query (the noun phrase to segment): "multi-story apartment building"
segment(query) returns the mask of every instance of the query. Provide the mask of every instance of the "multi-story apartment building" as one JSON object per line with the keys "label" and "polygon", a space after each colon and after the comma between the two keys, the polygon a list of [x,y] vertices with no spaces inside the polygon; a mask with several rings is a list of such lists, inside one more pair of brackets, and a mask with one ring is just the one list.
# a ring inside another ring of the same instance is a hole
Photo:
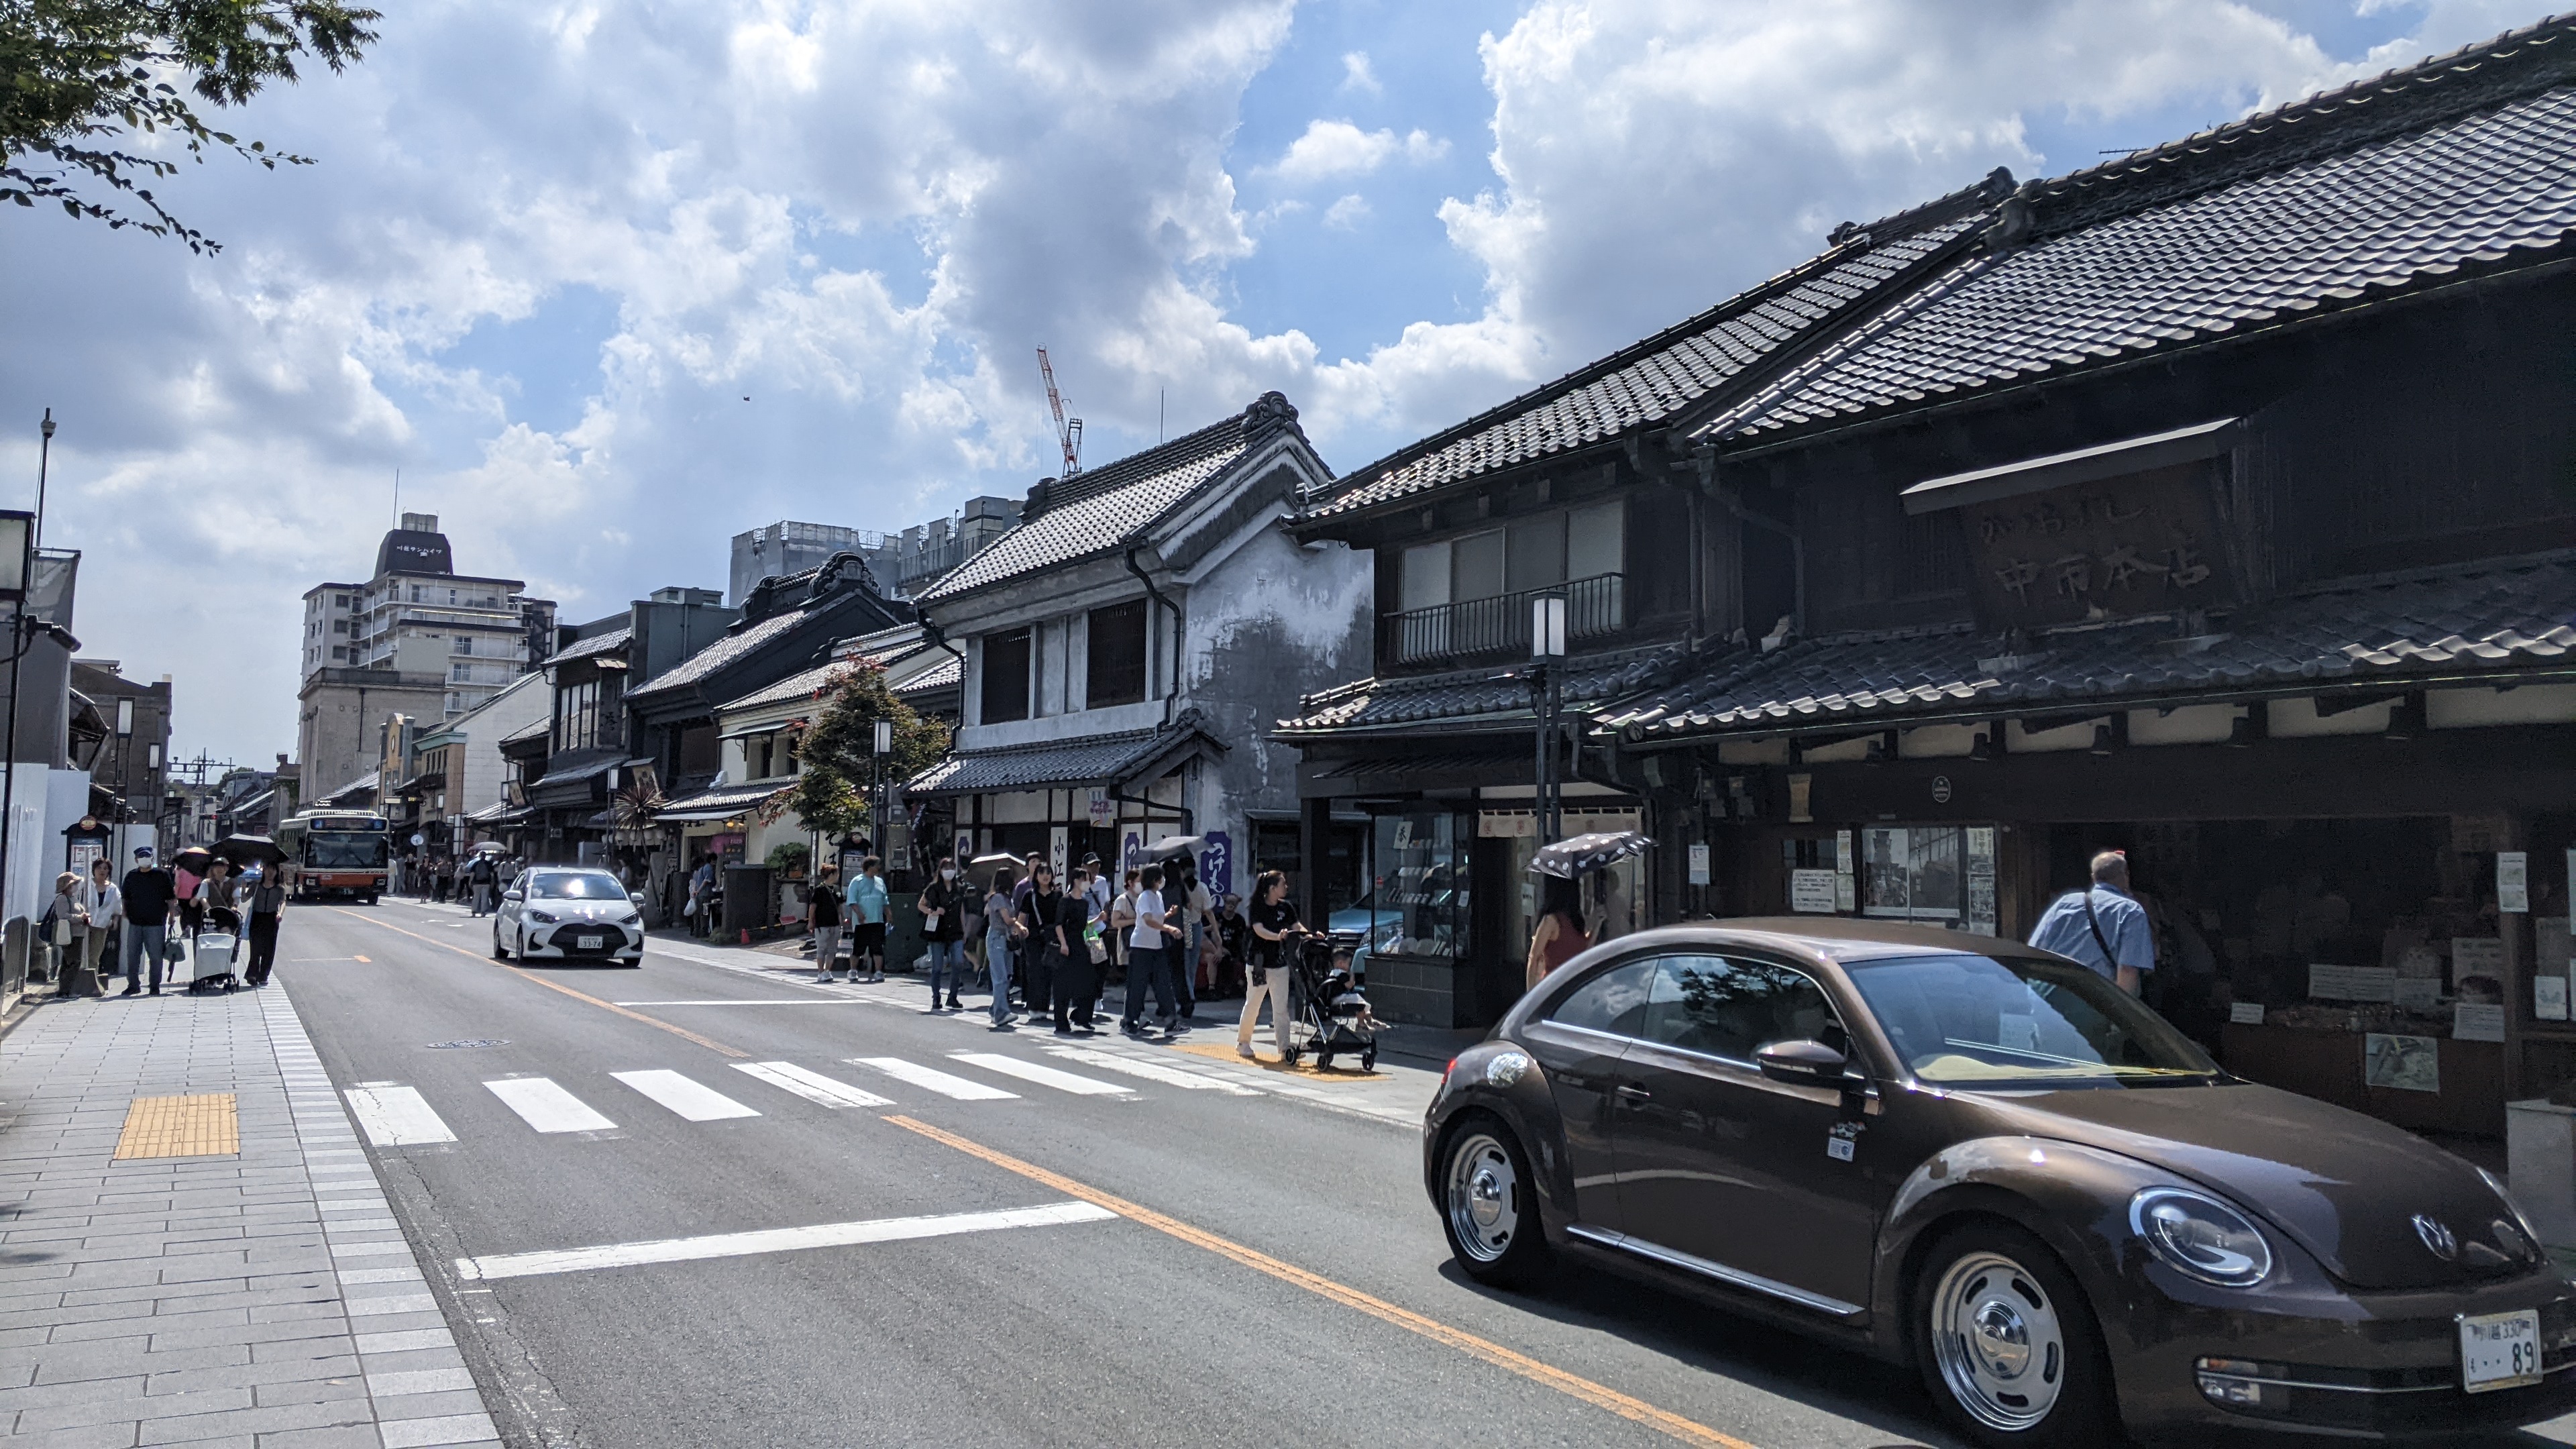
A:
{"label": "multi-story apartment building", "polygon": [[478,707],[554,650],[555,606],[551,601],[526,597],[522,580],[456,574],[450,545],[434,515],[409,513],[382,540],[373,576],[365,583],[325,582],[305,593],[298,744],[305,777],[326,790],[356,779],[373,760],[372,744],[385,714],[394,710],[434,720],[454,718]]}
{"label": "multi-story apartment building", "polygon": [[903,600],[957,566],[1009,530],[1018,521],[1021,505],[1010,499],[982,495],[968,500],[959,513],[891,533],[807,522],[783,521],[735,535],[731,542],[728,603],[738,608],[764,577],[790,577],[822,566],[838,553],[855,553],[866,565],[880,597]]}

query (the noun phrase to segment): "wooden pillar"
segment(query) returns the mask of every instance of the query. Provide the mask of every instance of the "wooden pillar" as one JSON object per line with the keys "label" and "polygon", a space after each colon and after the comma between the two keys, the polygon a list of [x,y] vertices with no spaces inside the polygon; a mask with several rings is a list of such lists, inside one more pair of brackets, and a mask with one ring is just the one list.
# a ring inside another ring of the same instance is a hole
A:
{"label": "wooden pillar", "polygon": [[1307,798],[1300,801],[1299,871],[1294,895],[1301,919],[1317,925],[1328,919],[1323,880],[1329,869],[1332,801],[1328,798]]}

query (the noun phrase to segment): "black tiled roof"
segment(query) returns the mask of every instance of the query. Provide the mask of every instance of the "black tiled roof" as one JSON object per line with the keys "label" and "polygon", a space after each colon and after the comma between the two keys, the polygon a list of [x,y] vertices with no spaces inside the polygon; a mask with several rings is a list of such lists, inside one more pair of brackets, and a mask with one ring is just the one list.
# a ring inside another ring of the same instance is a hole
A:
{"label": "black tiled roof", "polygon": [[1169,726],[990,749],[956,751],[904,785],[909,794],[956,795],[1129,783],[1150,766],[1182,749],[1197,748],[1222,753],[1227,747],[1208,733],[1204,719],[1195,711],[1184,711]]}
{"label": "black tiled roof", "polygon": [[1105,554],[1126,546],[1247,453],[1256,440],[1273,428],[1294,428],[1297,411],[1273,391],[1237,415],[1155,447],[1046,485],[1043,506],[944,577],[914,596],[923,604],[948,599],[1039,570]]}
{"label": "black tiled roof", "polygon": [[1695,431],[1697,436],[1757,446],[1776,434],[1826,426],[2242,333],[2443,283],[2468,271],[2531,264],[2576,232],[2576,18],[2551,21],[2471,49],[2052,181],[2028,183],[1998,209],[1988,245],[1964,254],[1892,306]]}
{"label": "black tiled roof", "polygon": [[2015,643],[1965,627],[1832,636],[1791,643],[1769,655],[1737,650],[1679,684],[1617,703],[1594,714],[1594,725],[1640,738],[1699,733],[1773,733],[1801,729],[1865,728],[1947,715],[1981,719],[2001,710],[2056,703],[2257,695],[2385,682],[2562,671],[2576,678],[2576,554],[2348,582],[2287,596],[2223,622],[2216,634],[2181,641],[2172,619],[2061,630]]}
{"label": "black tiled roof", "polygon": [[1832,248],[1679,324],[1349,475],[1349,484],[1310,515],[1325,518],[1392,503],[1438,487],[1609,439],[1673,417],[1849,313],[1853,304],[1871,296],[1978,225],[1985,204],[2001,199],[2006,178],[1998,176],[1904,215],[1861,227],[1838,227]]}
{"label": "black tiled roof", "polygon": [[858,666],[852,660],[837,659],[790,676],[736,699],[724,703],[717,708],[726,712],[744,710],[766,705],[810,699],[840,676]]}
{"label": "black tiled roof", "polygon": [[[1306,696],[1296,717],[1278,722],[1281,734],[1303,736],[1343,732],[1381,731],[1430,722],[1506,724],[1533,720],[1528,684],[1522,674],[1488,668],[1392,678],[1367,678]],[[1563,690],[1564,708],[1570,716],[1665,680],[1686,656],[1678,645],[1572,659]]]}
{"label": "black tiled roof", "polygon": [[764,804],[773,797],[793,788],[792,784],[769,781],[738,785],[714,786],[667,801],[654,808],[657,814],[714,810],[732,811]]}
{"label": "black tiled roof", "polygon": [[578,640],[559,651],[545,662],[554,664],[592,656],[623,648],[631,642],[633,630],[630,625]]}
{"label": "black tiled roof", "polygon": [[[779,613],[752,624],[738,625],[631,693],[629,697],[638,699],[692,687],[773,640],[783,637],[808,620],[811,609],[802,607]],[[814,607],[828,607],[841,601],[838,596],[819,601]]]}

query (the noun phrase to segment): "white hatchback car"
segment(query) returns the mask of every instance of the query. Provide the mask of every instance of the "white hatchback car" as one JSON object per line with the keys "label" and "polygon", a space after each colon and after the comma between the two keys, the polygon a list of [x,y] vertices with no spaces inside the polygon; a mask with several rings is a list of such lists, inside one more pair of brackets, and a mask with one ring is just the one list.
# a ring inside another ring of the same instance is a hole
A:
{"label": "white hatchback car", "polygon": [[494,918],[493,957],[500,961],[552,959],[614,961],[631,966],[640,965],[645,938],[639,897],[632,896],[615,876],[598,869],[537,867],[529,869],[504,893]]}

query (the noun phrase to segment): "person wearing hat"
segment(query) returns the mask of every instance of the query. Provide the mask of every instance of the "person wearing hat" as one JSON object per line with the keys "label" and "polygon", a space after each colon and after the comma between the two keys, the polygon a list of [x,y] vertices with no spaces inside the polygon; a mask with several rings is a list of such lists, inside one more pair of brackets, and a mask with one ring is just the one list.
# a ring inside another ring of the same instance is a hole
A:
{"label": "person wearing hat", "polygon": [[123,915],[121,959],[126,982],[123,996],[130,997],[143,992],[142,959],[148,955],[150,963],[150,994],[161,994],[168,917],[178,889],[170,873],[157,867],[155,848],[145,845],[134,850],[135,865],[124,877],[121,886]]}

